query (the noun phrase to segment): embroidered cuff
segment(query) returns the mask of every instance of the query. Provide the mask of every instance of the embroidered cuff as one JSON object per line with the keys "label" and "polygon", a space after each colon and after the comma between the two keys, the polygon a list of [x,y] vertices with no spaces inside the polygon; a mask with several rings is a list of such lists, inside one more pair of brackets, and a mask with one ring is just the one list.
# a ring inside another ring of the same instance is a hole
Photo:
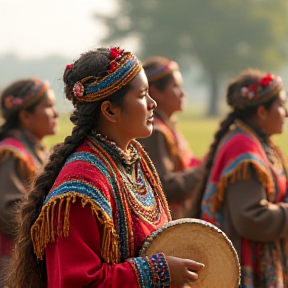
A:
{"label": "embroidered cuff", "polygon": [[145,256],[147,257],[142,257],[132,258],[128,259],[132,266],[135,272],[139,287],[144,288],[166,287],[170,287],[170,277],[169,268],[163,253],[157,253],[151,257]]}

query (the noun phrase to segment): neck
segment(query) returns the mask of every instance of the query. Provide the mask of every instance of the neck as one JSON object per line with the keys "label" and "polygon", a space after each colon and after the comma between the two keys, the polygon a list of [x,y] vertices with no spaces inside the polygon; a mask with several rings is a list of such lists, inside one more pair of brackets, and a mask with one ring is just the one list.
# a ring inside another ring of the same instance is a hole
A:
{"label": "neck", "polygon": [[97,133],[99,133],[104,137],[113,142],[122,150],[126,153],[128,152],[128,146],[132,139],[125,139],[122,134],[121,136],[120,133],[114,129],[109,129],[109,127],[105,127],[105,129],[100,129],[102,128],[96,129]]}
{"label": "neck", "polygon": [[20,127],[20,133],[21,131],[24,135],[26,137],[34,143],[40,143],[42,141],[43,137],[40,137],[35,134],[30,130],[26,128],[23,126]]}
{"label": "neck", "polygon": [[260,137],[264,139],[268,139],[271,135],[268,135],[265,131],[265,129],[261,126],[257,120],[258,119],[251,117],[253,118],[245,119],[243,122],[249,125]]}
{"label": "neck", "polygon": [[170,112],[160,109],[162,108],[158,108],[157,107],[156,112],[158,112],[159,115],[170,121],[172,121],[173,117],[172,118],[173,113],[168,113]]}

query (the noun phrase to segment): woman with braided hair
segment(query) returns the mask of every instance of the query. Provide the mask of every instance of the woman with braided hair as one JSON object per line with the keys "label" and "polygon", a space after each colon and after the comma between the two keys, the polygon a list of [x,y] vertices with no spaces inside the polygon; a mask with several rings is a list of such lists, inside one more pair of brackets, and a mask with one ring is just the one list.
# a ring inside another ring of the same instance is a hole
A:
{"label": "woman with braided hair", "polygon": [[285,240],[288,236],[288,203],[286,203],[287,195],[287,168],[281,152],[273,143],[271,139],[272,135],[282,133],[284,120],[287,116],[286,101],[286,94],[280,77],[249,68],[232,80],[227,89],[227,102],[233,111],[221,122],[219,131],[215,135],[215,139],[210,149],[207,160],[205,180],[202,189],[205,190],[202,205],[202,218],[216,225],[226,233],[233,243],[238,253],[242,269],[242,288],[277,288],[288,287],[287,268],[285,249]]}
{"label": "woman with braided hair", "polygon": [[6,283],[10,288],[46,287],[51,288],[100,287],[181,287],[188,281],[197,279],[197,272],[203,268],[202,264],[190,260],[173,257],[166,257],[162,252],[149,257],[139,257],[138,253],[146,237],[170,220],[168,206],[153,164],[138,142],[133,139],[149,136],[152,131],[153,111],[157,104],[149,96],[147,79],[140,63],[134,55],[117,47],[95,49],[83,54],[72,64],[67,66],[64,73],[65,92],[68,99],[72,101],[75,109],[70,118],[74,125],[72,135],[67,137],[62,145],[58,146],[28,195],[27,201],[22,205],[19,216],[21,224],[9,274]]}
{"label": "woman with braided hair", "polygon": [[35,78],[28,78],[19,80],[10,84],[1,94],[1,113],[4,119],[3,123],[0,127],[0,234],[0,269],[2,274],[5,264],[8,260],[11,253],[12,243],[15,239],[15,216],[17,204],[28,191],[28,186],[32,178],[42,167],[48,159],[48,152],[41,142],[44,136],[55,134],[58,115],[54,108],[55,96],[47,83]]}

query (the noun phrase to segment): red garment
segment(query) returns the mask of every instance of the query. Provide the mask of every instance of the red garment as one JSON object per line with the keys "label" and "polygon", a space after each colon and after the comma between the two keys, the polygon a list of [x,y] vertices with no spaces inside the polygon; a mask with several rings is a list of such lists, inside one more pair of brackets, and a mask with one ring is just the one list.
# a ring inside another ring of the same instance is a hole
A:
{"label": "red garment", "polygon": [[46,248],[46,260],[48,279],[48,288],[54,288],[58,287],[65,288],[95,287],[100,288],[108,287],[110,288],[115,287],[119,288],[124,287],[139,287],[131,264],[127,262],[119,264],[111,265],[104,263],[100,256],[101,254],[101,226],[92,213],[88,205],[83,208],[78,199],[71,207],[70,214],[70,232],[68,237],[59,237],[56,243],[49,243]]}
{"label": "red garment", "polygon": [[[175,129],[175,124],[168,119],[165,114],[158,110],[157,112],[154,112],[154,131],[160,131],[165,137],[166,141],[170,154],[171,160],[172,158],[175,165],[175,172],[188,171],[189,168],[196,168],[200,165],[202,161],[194,156],[192,151],[189,146],[184,136],[180,132]],[[175,199],[169,201],[169,205],[173,219],[179,219],[185,217],[185,211],[192,211],[193,199],[192,192],[193,190],[191,186],[190,193],[184,200],[180,201]]]}
{"label": "red garment", "polygon": [[[83,287],[170,287],[170,276],[167,262],[163,253],[157,253],[151,257],[137,257],[145,239],[152,233],[170,220],[168,206],[163,194],[160,183],[155,170],[150,160],[137,142],[132,142],[135,155],[132,162],[127,163],[119,154],[119,150],[104,138],[90,137],[67,160],[44,203],[42,210],[31,230],[35,253],[40,260],[44,256],[46,260],[48,283],[48,288]],[[137,169],[137,179],[139,186],[131,186],[127,174],[133,168]]]}

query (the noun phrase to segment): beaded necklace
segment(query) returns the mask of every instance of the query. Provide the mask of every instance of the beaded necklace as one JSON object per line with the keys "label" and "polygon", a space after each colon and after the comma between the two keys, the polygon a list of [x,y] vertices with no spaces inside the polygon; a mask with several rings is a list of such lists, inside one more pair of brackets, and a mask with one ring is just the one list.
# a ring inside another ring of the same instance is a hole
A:
{"label": "beaded necklace", "polygon": [[154,194],[151,186],[148,181],[146,173],[143,173],[140,162],[141,158],[138,153],[136,148],[130,143],[128,147],[128,152],[123,151],[116,143],[108,139],[99,133],[93,130],[91,139],[99,143],[104,144],[105,148],[114,161],[117,167],[117,171],[122,181],[122,186],[123,192],[132,210],[141,218],[147,220],[150,224],[157,222],[160,216],[159,204],[159,200]]}

